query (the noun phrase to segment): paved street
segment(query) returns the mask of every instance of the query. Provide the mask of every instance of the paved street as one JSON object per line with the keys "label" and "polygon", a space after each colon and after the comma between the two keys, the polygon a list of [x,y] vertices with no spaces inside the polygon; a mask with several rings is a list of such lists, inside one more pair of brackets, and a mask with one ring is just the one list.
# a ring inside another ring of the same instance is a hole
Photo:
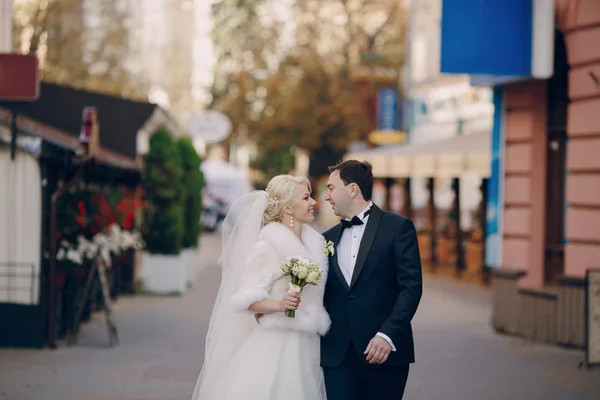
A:
{"label": "paved street", "polygon": [[[95,315],[93,321],[84,326],[78,346],[55,350],[0,350],[0,400],[186,400],[190,398],[202,362],[204,339],[212,303],[217,290],[219,272],[215,265],[220,249],[220,239],[215,236],[205,236],[202,243],[204,269],[197,284],[185,297],[121,297],[115,306],[115,312],[120,331],[120,346],[112,349],[107,347],[107,337],[101,314]],[[415,322],[417,361],[411,371],[405,400],[468,400],[472,399],[561,400],[596,400],[600,398],[600,369],[591,372],[576,369],[583,356],[583,352],[527,343],[519,339],[497,336],[489,328],[491,294],[487,290],[429,277],[425,284],[425,294]]]}

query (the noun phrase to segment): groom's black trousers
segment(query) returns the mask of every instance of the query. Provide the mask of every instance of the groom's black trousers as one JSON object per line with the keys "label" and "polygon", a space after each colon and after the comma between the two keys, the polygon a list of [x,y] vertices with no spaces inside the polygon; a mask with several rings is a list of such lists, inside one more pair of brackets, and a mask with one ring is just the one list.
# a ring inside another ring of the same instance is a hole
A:
{"label": "groom's black trousers", "polygon": [[372,365],[366,361],[366,355],[359,354],[355,349],[351,342],[343,362],[336,368],[323,368],[325,376],[327,395],[327,400],[402,400],[409,371],[409,364],[394,366]]}

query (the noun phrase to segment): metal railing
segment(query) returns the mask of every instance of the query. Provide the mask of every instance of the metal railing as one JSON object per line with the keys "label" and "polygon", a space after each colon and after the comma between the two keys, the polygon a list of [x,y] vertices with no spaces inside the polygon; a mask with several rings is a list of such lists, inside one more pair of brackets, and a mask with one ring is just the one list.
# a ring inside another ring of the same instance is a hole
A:
{"label": "metal railing", "polygon": [[[0,303],[14,303],[18,302],[18,294],[25,292],[29,292],[29,297],[32,305],[37,303],[36,298],[36,294],[39,289],[39,273],[36,272],[34,264],[17,262],[0,262],[0,293],[5,293],[5,296],[0,296]],[[28,279],[30,284],[24,284],[22,278]]]}

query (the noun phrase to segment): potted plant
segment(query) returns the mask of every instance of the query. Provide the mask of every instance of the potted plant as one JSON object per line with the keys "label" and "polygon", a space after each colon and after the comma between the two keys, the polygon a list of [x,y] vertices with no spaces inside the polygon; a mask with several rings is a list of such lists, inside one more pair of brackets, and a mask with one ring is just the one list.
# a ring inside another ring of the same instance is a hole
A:
{"label": "potted plant", "polygon": [[187,277],[186,269],[181,256],[184,232],[184,213],[183,209],[184,191],[182,179],[182,167],[180,155],[177,147],[170,132],[164,128],[159,128],[150,138],[149,152],[144,158],[144,168],[143,185],[145,192],[146,207],[143,215],[143,237],[146,245],[142,261],[142,284],[145,291],[156,294],[181,294],[185,292]]}
{"label": "potted plant", "polygon": [[202,212],[202,204],[201,191],[205,185],[204,176],[200,169],[201,160],[196,151],[190,138],[185,137],[178,140],[176,144],[181,158],[182,168],[182,179],[185,183],[184,190],[184,229],[182,245],[183,248],[182,255],[187,271],[187,284],[192,285],[196,278],[199,271],[200,262],[199,253],[199,238],[201,231],[200,221]]}

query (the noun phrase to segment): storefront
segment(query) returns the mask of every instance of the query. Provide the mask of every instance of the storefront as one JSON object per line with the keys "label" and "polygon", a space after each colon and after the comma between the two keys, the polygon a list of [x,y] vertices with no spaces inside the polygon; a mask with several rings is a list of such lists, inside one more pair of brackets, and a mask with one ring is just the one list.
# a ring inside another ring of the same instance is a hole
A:
{"label": "storefront", "polygon": [[[494,180],[494,201],[503,215],[497,234],[501,238],[500,247],[488,261],[495,273],[494,327],[498,330],[541,341],[584,347],[584,306],[583,285],[586,269],[600,266],[600,158],[596,157],[600,149],[600,48],[596,44],[600,38],[600,3],[594,0],[557,0],[553,3],[534,1],[479,2],[472,0],[463,0],[443,8],[442,23],[442,72],[471,74],[473,83],[496,86],[495,95],[502,106],[496,110],[495,128],[500,136],[498,163],[501,176]],[[465,13],[458,15],[459,8],[478,17],[473,24],[464,24]],[[464,46],[464,37],[473,38],[470,46]]]}
{"label": "storefront", "polygon": [[[3,222],[0,228],[0,318],[3,328],[0,332],[0,346],[23,347],[56,346],[56,340],[64,337],[67,330],[72,328],[75,305],[90,266],[83,265],[62,268],[58,264],[51,275],[48,253],[52,207],[51,196],[62,185],[81,172],[82,180],[58,200],[56,233],[64,235],[63,223],[77,217],[71,211],[87,204],[73,200],[82,192],[91,193],[91,185],[105,197],[117,198],[124,189],[135,188],[141,177],[138,150],[143,138],[157,125],[166,125],[175,123],[156,105],[131,101],[47,83],[41,83],[39,99],[20,105],[15,122],[16,134],[14,142],[11,130],[14,115],[8,108],[0,107],[0,217]],[[92,161],[82,169],[77,157],[82,152],[82,144],[79,139],[82,126],[82,110],[88,106],[96,107],[100,124],[99,147]],[[112,296],[133,291],[134,273],[132,251],[125,257],[115,258],[108,277]]]}
{"label": "storefront", "polygon": [[490,174],[490,134],[483,132],[452,137],[439,141],[387,147],[367,151],[350,153],[346,157],[370,162],[373,166],[375,181],[373,200],[384,208],[412,219],[418,234],[422,261],[426,269],[467,279],[481,280],[485,278],[484,258],[485,214],[487,179]]}

